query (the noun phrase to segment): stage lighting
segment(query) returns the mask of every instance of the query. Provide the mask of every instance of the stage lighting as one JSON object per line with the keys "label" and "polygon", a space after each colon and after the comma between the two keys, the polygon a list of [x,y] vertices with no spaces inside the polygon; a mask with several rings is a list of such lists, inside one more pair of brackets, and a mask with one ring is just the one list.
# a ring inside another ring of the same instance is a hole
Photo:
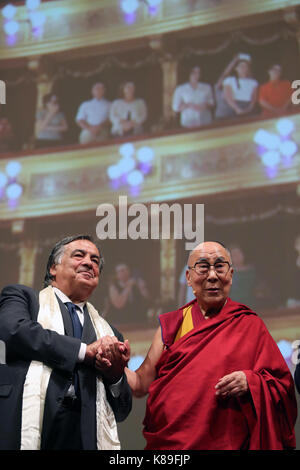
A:
{"label": "stage lighting", "polygon": [[19,162],[11,161],[6,166],[6,173],[10,178],[14,178],[20,173],[21,169],[21,165]]}
{"label": "stage lighting", "polygon": [[6,186],[8,179],[5,173],[1,172],[0,173],[0,189],[4,188]]}
{"label": "stage lighting", "polygon": [[122,173],[120,168],[119,165],[112,165],[108,167],[107,172],[108,175],[111,180],[112,180],[116,179],[120,177]]}
{"label": "stage lighting", "polygon": [[139,1],[137,0],[122,0],[121,3],[121,7],[124,13],[128,15],[133,15],[131,14],[135,13],[139,6]]}
{"label": "stage lighting", "polygon": [[7,21],[4,25],[4,29],[5,33],[9,36],[11,36],[17,33],[19,29],[19,23],[13,20],[9,20],[11,21]]}
{"label": "stage lighting", "polygon": [[6,188],[6,195],[9,200],[14,200],[19,199],[19,198],[22,194],[23,190],[21,185],[17,183],[11,183],[13,184],[9,184]]}
{"label": "stage lighting", "polygon": [[137,159],[142,163],[149,163],[153,160],[154,156],[154,152],[152,148],[148,147],[141,147],[137,152]]}
{"label": "stage lighting", "polygon": [[298,148],[295,142],[290,140],[286,140],[280,144],[280,151],[283,156],[289,158],[296,154]]}
{"label": "stage lighting", "polygon": [[25,3],[28,10],[35,10],[40,6],[41,0],[26,0],[26,2]]}
{"label": "stage lighting", "polygon": [[2,10],[2,16],[7,20],[12,20],[14,17],[16,13],[17,9],[14,5],[10,4],[7,4]]}
{"label": "stage lighting", "polygon": [[144,179],[144,177],[141,171],[137,170],[133,170],[133,171],[129,173],[127,177],[127,181],[130,186],[139,186],[143,183]]}
{"label": "stage lighting", "polygon": [[294,130],[295,129],[294,122],[291,120],[287,118],[282,118],[277,122],[276,127],[278,131],[278,132],[281,136],[286,137],[290,135]]}
{"label": "stage lighting", "polygon": [[269,167],[273,167],[277,166],[280,162],[280,153],[277,151],[272,150],[265,152],[262,156],[262,162],[265,166]]}
{"label": "stage lighting", "polygon": [[127,157],[132,157],[135,153],[135,148],[133,144],[131,143],[124,143],[126,144],[122,144],[119,148],[119,152],[121,156],[126,158]]}

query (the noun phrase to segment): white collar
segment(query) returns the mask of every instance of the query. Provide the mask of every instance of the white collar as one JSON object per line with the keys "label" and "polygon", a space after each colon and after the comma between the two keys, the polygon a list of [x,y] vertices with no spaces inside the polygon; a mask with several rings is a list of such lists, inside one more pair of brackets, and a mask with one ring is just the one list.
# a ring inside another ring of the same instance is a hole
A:
{"label": "white collar", "polygon": [[75,305],[79,307],[82,312],[83,312],[83,307],[84,309],[85,302],[81,302],[77,303],[72,302],[70,298],[67,296],[59,289],[58,288],[53,286],[54,291],[59,298],[63,303],[70,302],[74,303]]}
{"label": "white collar", "polygon": [[94,102],[98,102],[97,103],[101,102],[105,102],[106,100],[103,96],[100,100],[95,97],[90,101]]}

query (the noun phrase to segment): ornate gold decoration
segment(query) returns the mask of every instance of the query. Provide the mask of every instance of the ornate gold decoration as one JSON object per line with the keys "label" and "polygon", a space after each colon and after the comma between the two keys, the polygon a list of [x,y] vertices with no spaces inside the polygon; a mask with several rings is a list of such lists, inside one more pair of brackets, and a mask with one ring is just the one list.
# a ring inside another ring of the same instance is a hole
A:
{"label": "ornate gold decoration", "polygon": [[33,286],[34,281],[35,265],[36,258],[39,251],[38,243],[31,241],[22,242],[18,252],[20,258],[19,283],[26,285],[30,287]]}
{"label": "ornate gold decoration", "polygon": [[160,240],[160,257],[161,275],[160,279],[161,291],[161,298],[163,301],[167,301],[171,299],[175,299],[175,284],[176,262],[176,242],[173,238],[165,240]]}
{"label": "ornate gold decoration", "polygon": [[[287,7],[292,7],[298,5],[298,0],[245,0],[204,0],[198,1],[164,0],[158,16],[154,18],[147,13],[147,6],[142,4],[136,23],[129,27],[124,21],[118,0],[63,0],[41,3],[41,9],[47,18],[44,28],[44,36],[40,39],[33,38],[29,31],[27,23],[23,21],[18,36],[18,42],[12,47],[7,47],[3,30],[0,31],[0,55],[1,59],[13,58],[67,51],[71,50],[111,44],[123,41],[138,41],[150,36],[202,27],[206,28],[219,23],[228,21],[235,22],[238,28],[242,19],[268,12],[278,18],[277,12]],[[19,20],[25,20],[26,10],[24,6],[19,6],[17,15]]]}
{"label": "ornate gold decoration", "polygon": [[[147,178],[139,195],[133,198],[128,193],[128,202],[134,201],[145,202],[175,200],[221,193],[236,190],[265,187],[289,183],[299,183],[300,156],[296,153],[292,166],[288,168],[282,168],[275,178],[269,179],[266,174],[253,142],[254,133],[261,127],[267,130],[274,131],[277,119],[228,126],[221,128],[197,130],[178,134],[174,133],[167,136],[136,140],[135,147],[151,146],[155,153],[154,170]],[[22,172],[19,177],[19,182],[23,185],[24,191],[18,207],[13,210],[7,208],[5,203],[0,203],[0,220],[9,220],[44,215],[50,215],[86,211],[95,211],[99,204],[108,202],[118,205],[119,196],[126,194],[127,189],[122,188],[118,191],[111,191],[106,170],[112,162],[112,155],[118,156],[119,146],[112,141],[110,145],[95,147],[81,147],[71,150],[54,151],[50,154],[23,157],[19,159],[22,164]],[[300,143],[300,113],[289,117],[295,123],[294,141]],[[2,160],[4,167],[9,160]]]}

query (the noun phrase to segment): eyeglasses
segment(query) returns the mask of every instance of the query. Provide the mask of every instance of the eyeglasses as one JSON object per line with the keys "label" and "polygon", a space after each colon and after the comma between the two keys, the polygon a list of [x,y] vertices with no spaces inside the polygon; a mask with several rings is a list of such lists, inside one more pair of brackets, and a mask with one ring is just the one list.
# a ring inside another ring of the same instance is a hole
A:
{"label": "eyeglasses", "polygon": [[232,265],[227,261],[217,261],[213,264],[210,264],[207,262],[200,261],[202,262],[196,262],[194,266],[188,266],[189,269],[194,269],[195,272],[199,275],[203,276],[208,275],[211,265],[218,276],[226,276],[229,270]]}

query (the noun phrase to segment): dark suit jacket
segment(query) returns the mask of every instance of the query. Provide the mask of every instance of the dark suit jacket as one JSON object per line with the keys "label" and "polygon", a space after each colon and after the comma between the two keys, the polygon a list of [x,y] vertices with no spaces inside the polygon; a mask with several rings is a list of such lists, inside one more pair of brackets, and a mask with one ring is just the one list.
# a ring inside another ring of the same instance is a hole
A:
{"label": "dark suit jacket", "polygon": [[[20,449],[22,397],[24,381],[31,361],[36,360],[43,362],[53,369],[47,391],[43,424],[41,448],[46,448],[47,438],[56,413],[72,381],[73,372],[76,365],[78,370],[82,407],[81,415],[82,429],[82,440],[84,449],[96,449],[96,370],[83,364],[76,364],[81,342],[72,336],[72,323],[66,307],[59,299],[65,330],[65,335],[60,335],[54,331],[45,329],[36,321],[39,309],[38,294],[32,289],[22,285],[9,285],[3,289],[0,298],[0,339],[6,343],[6,359],[7,365],[0,365],[0,449]],[[131,409],[132,403],[131,392],[124,373],[120,395],[117,399],[113,397],[104,381],[107,398],[113,410],[117,421],[122,421],[127,417]],[[85,308],[83,335],[81,340],[89,344],[97,339],[90,319]],[[115,335],[122,342],[124,338],[115,328],[111,326]]]}

